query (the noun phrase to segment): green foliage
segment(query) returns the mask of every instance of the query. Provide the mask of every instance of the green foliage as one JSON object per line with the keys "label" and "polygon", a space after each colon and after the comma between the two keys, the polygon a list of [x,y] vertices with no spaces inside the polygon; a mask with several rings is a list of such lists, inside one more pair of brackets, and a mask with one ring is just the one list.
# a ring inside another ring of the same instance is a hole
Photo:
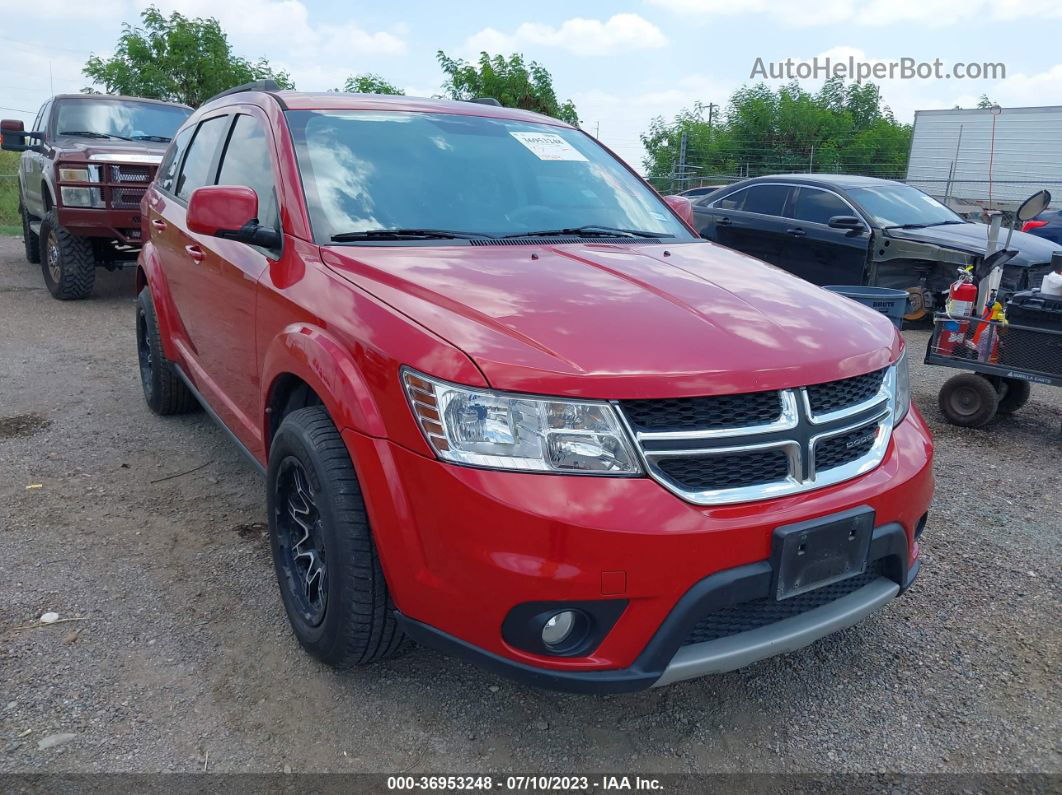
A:
{"label": "green foliage", "polygon": [[507,59],[502,55],[490,56],[483,51],[476,64],[448,57],[442,50],[437,52],[437,60],[448,79],[443,88],[453,100],[468,100],[480,97],[496,98],[503,106],[535,111],[577,125],[579,120],[574,104],[569,100],[559,103],[553,87],[552,77],[544,67],[534,61],[526,62],[521,54],[512,54]]}
{"label": "green foliage", "polygon": [[987,94],[982,94],[979,99],[976,106],[979,109],[989,109],[997,105],[997,103],[988,97]]}
{"label": "green foliage", "polygon": [[21,234],[20,219],[18,213],[18,171],[19,153],[14,152],[0,151],[0,234]]}
{"label": "green foliage", "polygon": [[83,70],[83,74],[106,89],[107,93],[131,95],[180,102],[196,107],[212,96],[233,86],[259,79],[273,79],[283,88],[295,88],[287,72],[274,71],[265,57],[252,62],[234,55],[227,37],[216,19],[188,18],[174,11],[168,18],[155,7],[150,7],[141,13],[142,26],[124,25],[113,57],[104,59],[92,54]]}
{"label": "green foliage", "polygon": [[[699,104],[676,115],[670,122],[657,116],[641,138],[647,154],[643,162],[647,174],[659,187],[678,190],[698,184],[720,182],[744,176],[802,171],[860,173],[891,178],[901,177],[905,171],[911,132],[910,126],[896,122],[889,107],[883,105],[878,87],[871,83],[845,85],[841,79],[832,79],[813,95],[794,82],[774,90],[762,83],[743,86],[732,94],[722,119],[717,111],[713,126],[708,123],[706,105]],[[686,133],[686,172],[678,173],[681,134]]]}
{"label": "green foliage", "polygon": [[404,90],[388,82],[378,74],[372,73],[366,73],[348,77],[341,91],[349,93],[379,94],[386,95],[404,95]]}

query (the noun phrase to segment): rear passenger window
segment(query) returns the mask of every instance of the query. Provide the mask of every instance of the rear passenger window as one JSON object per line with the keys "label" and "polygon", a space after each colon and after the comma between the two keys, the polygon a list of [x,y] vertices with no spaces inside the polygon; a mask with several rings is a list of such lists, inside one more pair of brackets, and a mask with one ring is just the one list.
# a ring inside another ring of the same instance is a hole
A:
{"label": "rear passenger window", "polygon": [[742,209],[746,212],[752,212],[767,215],[780,216],[791,189],[787,186],[777,185],[754,185],[747,189],[747,194]]}
{"label": "rear passenger window", "polygon": [[236,117],[235,125],[229,139],[222,162],[217,184],[251,187],[257,193],[259,205],[259,223],[279,229],[272,161],[269,154],[269,140],[263,127],[255,117],[241,114]]}
{"label": "rear passenger window", "polygon": [[161,189],[172,192],[180,162],[194,128],[189,127],[182,130],[176,135],[172,144],[169,148],[159,168],[157,179],[157,186]]}
{"label": "rear passenger window", "polygon": [[717,209],[730,210],[741,210],[748,191],[747,189],[737,191],[723,198],[716,200],[712,206]]}
{"label": "rear passenger window", "polygon": [[227,128],[230,117],[220,116],[205,121],[200,124],[190,146],[178,179],[175,193],[179,198],[187,199],[196,188],[214,183],[214,174],[211,169],[217,150]]}
{"label": "rear passenger window", "polygon": [[830,218],[839,215],[850,216],[855,215],[853,211],[844,201],[834,194],[827,191],[811,188],[801,187],[798,191],[791,215],[795,219],[812,223],[827,224]]}

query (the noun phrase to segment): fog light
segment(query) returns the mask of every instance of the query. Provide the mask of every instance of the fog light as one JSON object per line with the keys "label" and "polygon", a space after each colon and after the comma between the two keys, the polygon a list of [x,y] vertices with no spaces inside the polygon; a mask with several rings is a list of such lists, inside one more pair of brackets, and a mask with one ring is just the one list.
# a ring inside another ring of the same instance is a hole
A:
{"label": "fog light", "polygon": [[542,641],[548,647],[553,648],[562,646],[571,636],[577,621],[577,616],[573,611],[565,610],[555,614],[548,619],[542,628]]}

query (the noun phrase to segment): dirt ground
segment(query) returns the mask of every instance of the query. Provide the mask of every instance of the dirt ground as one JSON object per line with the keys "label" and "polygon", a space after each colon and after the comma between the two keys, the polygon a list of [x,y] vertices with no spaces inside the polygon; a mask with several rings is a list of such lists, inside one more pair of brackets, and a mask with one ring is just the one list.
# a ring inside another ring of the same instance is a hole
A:
{"label": "dirt ground", "polygon": [[[923,573],[911,592],[866,622],[800,651],[735,672],[634,695],[589,698],[528,689],[422,648],[401,659],[350,674],[334,674],[300,651],[286,623],[271,569],[260,478],[204,413],[164,420],[150,414],[143,403],[135,362],[133,275],[100,273],[94,299],[64,304],[51,299],[16,238],[0,238],[0,744],[0,771],[298,771],[571,773],[576,771],[701,772],[941,771],[1062,772],[1060,537],[1062,529],[1062,390],[1035,387],[1032,404],[1016,416],[972,432],[944,425],[936,407],[936,389],[951,372],[918,364],[928,334],[910,331],[916,399],[937,435],[939,493],[925,534]],[[27,629],[47,610],[73,620]]]}

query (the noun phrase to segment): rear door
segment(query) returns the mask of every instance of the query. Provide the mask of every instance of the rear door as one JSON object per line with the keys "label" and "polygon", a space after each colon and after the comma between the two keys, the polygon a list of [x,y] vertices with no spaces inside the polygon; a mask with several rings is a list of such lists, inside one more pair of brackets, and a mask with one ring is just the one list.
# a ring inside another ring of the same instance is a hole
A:
{"label": "rear door", "polygon": [[785,269],[817,285],[838,284],[863,284],[870,243],[869,226],[858,230],[835,229],[828,226],[829,219],[836,216],[861,216],[851,205],[834,192],[810,186],[794,187],[794,194],[787,211],[785,259],[782,265]]}
{"label": "rear door", "polygon": [[[206,235],[189,234],[189,246],[201,259],[189,258],[190,278],[186,293],[191,299],[183,314],[196,347],[202,372],[198,380],[212,406],[226,424],[252,452],[261,452],[261,433],[257,421],[261,392],[255,344],[255,311],[258,281],[281,252]],[[280,228],[275,175],[275,147],[273,137],[265,118],[256,107],[235,113],[227,133],[216,178],[211,184],[246,186],[254,189],[259,199],[259,223],[276,229]]]}
{"label": "rear door", "polygon": [[786,185],[776,184],[756,184],[709,202],[706,208],[697,208],[695,217],[698,222],[698,229],[704,237],[772,264],[782,264],[786,221],[782,216],[787,206],[792,188]]}

